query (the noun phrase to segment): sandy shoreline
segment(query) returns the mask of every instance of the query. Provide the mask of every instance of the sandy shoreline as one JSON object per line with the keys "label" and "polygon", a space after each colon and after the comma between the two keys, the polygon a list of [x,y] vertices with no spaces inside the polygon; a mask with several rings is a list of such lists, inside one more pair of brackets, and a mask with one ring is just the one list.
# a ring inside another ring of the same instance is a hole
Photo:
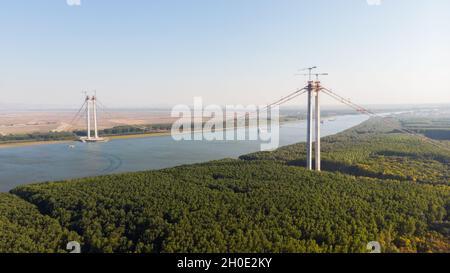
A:
{"label": "sandy shoreline", "polygon": [[[58,140],[54,141],[36,141],[22,142],[10,143],[0,144],[0,149],[10,148],[23,147],[41,145],[63,144],[73,143],[74,142],[79,142],[76,140]],[[110,136],[106,137],[111,140],[116,139],[130,139],[141,138],[152,137],[165,136],[169,136],[172,134],[169,132],[161,132],[157,133],[137,134],[130,135]]]}

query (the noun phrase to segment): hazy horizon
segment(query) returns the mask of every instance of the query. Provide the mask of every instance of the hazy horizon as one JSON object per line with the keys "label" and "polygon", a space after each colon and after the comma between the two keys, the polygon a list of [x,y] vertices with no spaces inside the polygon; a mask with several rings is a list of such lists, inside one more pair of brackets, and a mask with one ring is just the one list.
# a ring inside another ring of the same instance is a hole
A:
{"label": "hazy horizon", "polygon": [[[305,77],[294,76],[300,68],[315,65],[320,67],[318,72],[331,73],[322,79],[323,84],[356,103],[366,105],[450,104],[450,2],[446,0],[423,1],[415,0],[387,0],[378,5],[369,5],[367,0],[315,1],[281,0],[227,0],[101,1],[81,0],[80,5],[68,5],[66,0],[45,0],[39,1],[7,0],[2,2],[0,13],[0,31],[2,39],[0,46],[0,92],[0,107],[79,107],[83,99],[82,90],[95,90],[104,104],[112,108],[170,107],[176,104],[192,104],[194,96],[201,96],[206,104],[267,104],[303,86]],[[303,97],[292,102],[296,105],[305,105]],[[323,104],[333,106],[336,102],[326,98]]]}
{"label": "hazy horizon", "polygon": [[[35,111],[44,112],[46,111],[51,112],[71,112],[78,111],[80,106],[60,105],[32,105],[34,104],[6,105],[0,103],[0,112],[31,112]],[[422,104],[362,104],[360,105],[372,110],[381,110],[385,109],[394,110],[427,109],[434,108],[450,108],[450,103],[424,103]],[[154,112],[163,111],[171,112],[173,105],[148,105],[150,106],[131,107],[133,106],[125,107],[109,107],[103,111],[137,111],[135,112],[144,111]],[[353,110],[346,105],[339,104],[327,104],[322,106],[321,109],[326,111],[341,110]],[[306,103],[304,104],[291,104],[280,106],[280,110],[290,111],[298,109],[303,111],[307,109]],[[186,104],[190,107],[193,107],[193,104]],[[219,105],[220,106],[224,107],[227,105]],[[262,107],[263,105],[257,105]]]}

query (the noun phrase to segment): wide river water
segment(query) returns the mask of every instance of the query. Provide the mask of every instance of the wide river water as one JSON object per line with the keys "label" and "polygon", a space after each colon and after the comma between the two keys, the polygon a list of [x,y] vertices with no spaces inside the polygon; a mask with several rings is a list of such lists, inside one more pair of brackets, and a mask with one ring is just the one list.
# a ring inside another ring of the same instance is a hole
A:
{"label": "wide river water", "polygon": [[[196,163],[227,158],[236,158],[241,155],[259,151],[261,142],[257,141],[174,141],[171,136],[161,136],[159,137],[152,137],[128,139],[116,139],[106,143],[83,144],[78,142],[6,148],[0,148],[0,192],[8,191],[19,185],[37,182],[64,180],[68,179],[109,174],[165,168],[186,164]],[[280,147],[306,141],[306,121],[298,121],[280,125]],[[347,115],[338,117],[333,121],[326,119],[322,127],[322,136],[335,134],[355,126],[368,119],[365,115]],[[70,144],[76,146],[71,148]]]}

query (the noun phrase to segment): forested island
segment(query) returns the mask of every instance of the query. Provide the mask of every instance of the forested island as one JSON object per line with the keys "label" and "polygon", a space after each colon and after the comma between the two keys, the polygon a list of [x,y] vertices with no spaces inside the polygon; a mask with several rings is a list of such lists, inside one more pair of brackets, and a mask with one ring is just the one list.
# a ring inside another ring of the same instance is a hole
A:
{"label": "forested island", "polygon": [[[231,253],[254,252],[296,253],[367,252],[366,246],[369,241],[379,241],[383,252],[450,252],[450,152],[389,126],[381,119],[372,119],[361,125],[323,140],[323,172],[317,173],[305,170],[305,143],[288,146],[272,152],[261,152],[243,156],[238,159],[228,159],[155,171],[140,172],[21,186],[8,193],[0,194],[0,252],[64,252],[68,241],[80,241],[83,252],[157,253],[191,253],[220,252]],[[397,124],[398,128],[408,126],[420,133],[429,134],[416,123],[405,119]],[[444,145],[448,145],[439,132],[431,134]]]}

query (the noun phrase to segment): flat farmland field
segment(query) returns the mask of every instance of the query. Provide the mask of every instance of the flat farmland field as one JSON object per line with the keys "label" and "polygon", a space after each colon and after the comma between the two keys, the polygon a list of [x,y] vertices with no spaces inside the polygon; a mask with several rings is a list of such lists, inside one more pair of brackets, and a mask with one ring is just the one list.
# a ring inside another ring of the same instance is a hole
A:
{"label": "flat farmland field", "polygon": [[[85,116],[82,115],[78,118],[74,120],[77,111],[58,111],[10,111],[0,112],[0,135],[35,133],[58,132],[72,131],[77,129],[81,129],[85,128]],[[104,129],[124,125],[143,125],[154,124],[171,123],[176,119],[171,117],[168,111],[131,111],[113,111],[106,113],[99,112],[98,116],[99,122],[99,129]]]}

